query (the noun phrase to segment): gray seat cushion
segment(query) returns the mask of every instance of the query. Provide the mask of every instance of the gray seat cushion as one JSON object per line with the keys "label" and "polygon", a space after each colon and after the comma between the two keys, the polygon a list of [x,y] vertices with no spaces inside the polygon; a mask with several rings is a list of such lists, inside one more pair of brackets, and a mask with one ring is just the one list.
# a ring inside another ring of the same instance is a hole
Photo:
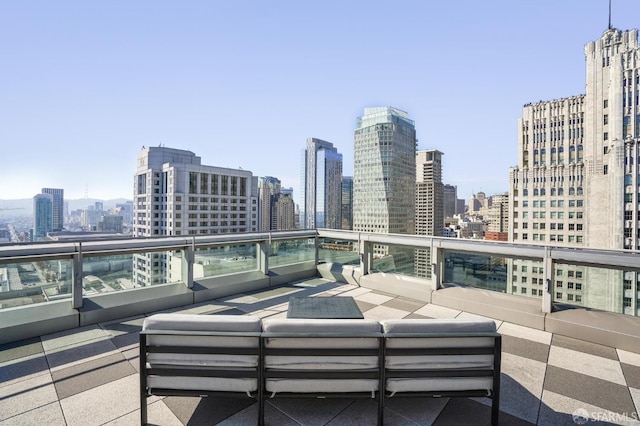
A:
{"label": "gray seat cushion", "polygon": [[[375,349],[379,347],[379,340],[374,337],[356,337],[363,334],[381,333],[381,325],[375,320],[352,319],[268,319],[263,321],[263,332],[269,333],[293,334],[297,336],[287,336],[269,337],[265,339],[265,348],[292,349]],[[321,354],[306,356],[269,355],[265,356],[265,368],[273,370],[303,370],[313,371],[332,370],[358,371],[376,370],[379,365],[378,355],[370,356],[324,355]],[[265,391],[274,393],[281,392],[314,393],[356,392],[372,392],[378,389],[378,379],[310,379],[302,377],[300,378],[267,378]],[[339,338],[340,334],[352,336],[347,338]]]}
{"label": "gray seat cushion", "polygon": [[[259,355],[225,354],[188,354],[188,347],[210,347],[214,353],[216,348],[258,348],[260,337],[256,336],[184,335],[147,335],[147,345],[162,346],[185,346],[185,353],[148,353],[147,362],[150,367],[204,369],[246,369],[248,373],[255,370],[259,362]],[[238,333],[260,333],[262,328],[260,318],[249,316],[227,315],[158,314],[145,318],[142,330],[155,331],[184,331]],[[190,390],[249,392],[257,390],[257,378],[238,378],[171,376],[159,376],[153,375],[148,377],[147,386],[151,388],[164,388]]]}

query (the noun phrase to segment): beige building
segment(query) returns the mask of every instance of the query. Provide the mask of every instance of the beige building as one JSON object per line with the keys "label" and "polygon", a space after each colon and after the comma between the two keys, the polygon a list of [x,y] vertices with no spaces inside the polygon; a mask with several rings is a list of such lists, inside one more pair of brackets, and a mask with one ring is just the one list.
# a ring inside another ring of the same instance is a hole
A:
{"label": "beige building", "polygon": [[[415,235],[443,236],[444,220],[444,185],[442,181],[442,157],[443,153],[437,150],[425,150],[416,152],[415,214]],[[428,250],[417,250],[415,252],[415,272],[417,277],[431,277],[431,269],[430,254]]]}
{"label": "beige building", "polygon": [[[588,248],[638,249],[638,170],[640,127],[639,91],[640,55],[637,30],[623,31],[610,28],[596,41],[587,43],[585,47],[586,71],[586,94],[525,105],[519,122],[518,165],[510,170],[510,203],[512,207],[512,220],[509,227],[509,241]],[[636,273],[566,265],[553,271],[554,281],[549,289],[554,303],[566,303],[637,315],[639,285]],[[510,292],[531,296],[543,296],[542,266],[531,262],[512,262],[511,267],[512,283]]]}
{"label": "beige building", "polygon": [[[137,160],[138,165],[134,178],[134,208],[133,237],[143,237],[207,235],[258,231],[258,179],[249,171],[202,165],[201,158],[190,151],[161,147],[145,147],[139,152]],[[145,286],[168,281],[171,251],[145,254],[136,254],[134,260],[134,286]],[[171,271],[173,275],[179,275],[179,271]]]}

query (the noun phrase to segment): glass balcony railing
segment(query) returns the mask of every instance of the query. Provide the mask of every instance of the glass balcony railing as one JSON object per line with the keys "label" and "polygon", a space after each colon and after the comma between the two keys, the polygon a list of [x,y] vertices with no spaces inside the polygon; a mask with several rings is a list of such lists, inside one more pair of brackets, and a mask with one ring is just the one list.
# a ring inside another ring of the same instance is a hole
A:
{"label": "glass balcony railing", "polygon": [[[578,249],[544,246],[406,235],[372,234],[335,230],[320,229],[300,231],[226,235],[186,238],[140,239],[82,242],[0,245],[0,310],[67,299],[75,309],[82,307],[85,299],[104,294],[137,291],[163,285],[183,285],[189,292],[198,280],[255,272],[266,277],[279,275],[278,269],[299,265],[330,263],[355,268],[361,276],[378,272],[415,278],[424,285],[425,291],[434,291],[451,286],[471,287],[539,300],[541,312],[578,308],[586,308],[636,316],[640,307],[640,255],[627,251]],[[218,282],[208,280],[208,290]]]}

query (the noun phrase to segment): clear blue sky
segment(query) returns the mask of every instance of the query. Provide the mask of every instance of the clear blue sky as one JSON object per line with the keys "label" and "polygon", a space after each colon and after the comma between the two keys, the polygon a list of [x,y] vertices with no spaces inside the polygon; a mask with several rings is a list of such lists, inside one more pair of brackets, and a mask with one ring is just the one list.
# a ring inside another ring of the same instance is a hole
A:
{"label": "clear blue sky", "polygon": [[[202,158],[203,164],[251,170],[257,176],[273,175],[297,192],[301,153],[309,136],[331,141],[344,156],[344,175],[353,174],[353,129],[364,107],[389,105],[405,110],[416,123],[419,149],[435,148],[444,152],[444,181],[458,186],[458,197],[467,199],[472,192],[496,193],[508,190],[508,168],[517,163],[517,122],[523,104],[584,93],[584,44],[600,37],[608,22],[608,0],[364,1],[199,1],[125,0],[93,1],[7,0],[0,3],[0,199],[33,197],[43,187],[65,188],[65,198],[102,198],[131,197],[137,154],[142,145],[163,145],[192,151]],[[612,25],[621,29],[640,28],[640,0],[613,0]]]}

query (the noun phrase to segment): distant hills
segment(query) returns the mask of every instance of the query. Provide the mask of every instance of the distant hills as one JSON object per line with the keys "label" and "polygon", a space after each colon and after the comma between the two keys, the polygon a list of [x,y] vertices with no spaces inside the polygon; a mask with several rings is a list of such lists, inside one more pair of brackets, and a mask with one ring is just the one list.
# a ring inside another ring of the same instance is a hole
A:
{"label": "distant hills", "polygon": [[[33,198],[26,198],[24,199],[18,199],[0,200],[0,218],[13,217],[20,217],[24,216],[31,217],[33,214]],[[104,200],[92,198],[84,198],[80,199],[73,199],[65,200],[68,204],[69,211],[81,209],[87,209],[88,206],[94,206],[96,202],[102,202],[105,210],[113,208],[118,204],[130,201],[124,198],[113,199],[109,200]]]}

